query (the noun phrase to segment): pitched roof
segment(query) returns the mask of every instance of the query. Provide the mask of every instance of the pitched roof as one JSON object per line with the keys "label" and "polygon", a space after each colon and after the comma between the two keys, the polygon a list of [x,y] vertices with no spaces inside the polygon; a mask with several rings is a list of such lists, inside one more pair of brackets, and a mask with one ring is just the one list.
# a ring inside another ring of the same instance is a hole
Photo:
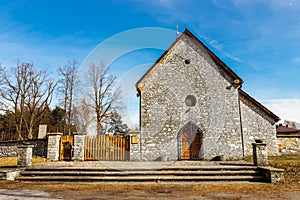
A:
{"label": "pitched roof", "polygon": [[218,57],[206,46],[196,37],[187,29],[185,29],[185,30],[173,43],[160,57],[152,66],[141,78],[136,84],[136,87],[139,91],[138,85],[155,67],[158,64],[163,60],[168,53],[175,45],[184,35],[188,36],[192,39],[207,52],[215,63],[217,65],[224,69],[225,71],[231,75],[234,79],[234,80],[236,79],[240,80],[238,81],[240,85],[243,83],[243,80],[234,72]]}
{"label": "pitched roof", "polygon": [[280,126],[276,126],[276,130],[277,134],[282,134],[287,133],[285,134],[296,133],[300,133],[300,130],[288,127],[289,126],[285,126],[281,124],[278,125]]}
{"label": "pitched roof", "polygon": [[257,101],[252,97],[244,91],[241,89],[239,89],[239,94],[246,98],[247,99],[255,105],[262,109],[265,112],[270,116],[277,122],[281,119],[280,118],[264,106],[260,103]]}
{"label": "pitched roof", "polygon": [[[173,43],[160,57],[148,70],[139,80],[136,84],[136,89],[137,87],[138,92],[140,92],[140,88],[138,86],[141,81],[154,69],[157,64],[161,63],[163,59],[167,56],[168,53],[183,36],[185,35],[189,37],[193,40],[207,52],[215,63],[217,65],[224,69],[226,72],[232,76],[234,80],[239,80],[237,85],[241,85],[243,84],[243,80],[234,72],[217,56],[205,45],[194,35],[187,29],[185,29],[185,30]],[[238,92],[254,104],[260,108],[272,117],[276,122],[280,120],[280,118],[257,101],[248,94],[242,90],[240,88]]]}

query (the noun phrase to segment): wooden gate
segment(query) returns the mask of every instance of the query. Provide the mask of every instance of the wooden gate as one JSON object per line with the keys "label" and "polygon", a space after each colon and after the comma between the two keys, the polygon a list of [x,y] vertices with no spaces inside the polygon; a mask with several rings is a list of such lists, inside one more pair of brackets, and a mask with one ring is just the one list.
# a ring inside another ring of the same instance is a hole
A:
{"label": "wooden gate", "polygon": [[94,160],[115,161],[122,161],[129,160],[130,152],[129,153],[130,147],[130,139],[128,135],[127,137],[121,136],[99,135],[101,136],[86,136],[85,138],[84,153],[84,159],[87,160]]}
{"label": "wooden gate", "polygon": [[72,158],[72,154],[73,140],[73,136],[61,136],[60,141],[60,153],[59,160],[61,160],[70,161]]}

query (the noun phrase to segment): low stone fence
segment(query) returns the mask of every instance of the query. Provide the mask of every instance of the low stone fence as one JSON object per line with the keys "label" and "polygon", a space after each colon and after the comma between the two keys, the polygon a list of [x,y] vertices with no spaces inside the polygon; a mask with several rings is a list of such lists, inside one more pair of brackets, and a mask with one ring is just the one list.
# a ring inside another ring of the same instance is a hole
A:
{"label": "low stone fence", "polygon": [[270,167],[258,167],[259,170],[264,174],[266,182],[269,183],[284,183],[285,181],[284,175],[284,171],[283,169],[279,169]]}
{"label": "low stone fence", "polygon": [[24,144],[24,143],[29,144],[34,146],[33,149],[33,153],[31,153],[35,156],[39,156],[46,157],[47,155],[47,139],[31,139],[33,140],[17,141],[12,141],[0,142],[0,157],[18,156],[18,146],[20,146]]}
{"label": "low stone fence", "polygon": [[300,135],[298,136],[277,136],[278,149],[280,154],[282,155],[287,154],[299,154],[300,152]]}

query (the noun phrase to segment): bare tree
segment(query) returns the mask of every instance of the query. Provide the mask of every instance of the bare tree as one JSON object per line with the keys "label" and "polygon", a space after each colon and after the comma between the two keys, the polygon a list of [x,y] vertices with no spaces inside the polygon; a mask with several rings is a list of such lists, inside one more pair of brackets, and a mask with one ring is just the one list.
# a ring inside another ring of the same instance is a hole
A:
{"label": "bare tree", "polygon": [[0,92],[2,109],[12,113],[14,117],[16,126],[17,138],[20,139],[24,139],[22,135],[22,130],[26,129],[27,134],[24,136],[31,140],[33,136],[33,128],[37,120],[40,116],[45,110],[51,102],[54,89],[56,85],[53,80],[48,77],[48,73],[44,70],[33,70],[33,63],[17,63],[17,67],[9,69],[8,71],[4,70],[2,71],[0,76],[1,84]]}
{"label": "bare tree", "polygon": [[109,116],[109,112],[118,107],[118,101],[121,96],[121,92],[120,88],[115,88],[116,81],[116,77],[109,73],[110,68],[106,66],[104,62],[101,62],[100,65],[91,64],[88,71],[86,75],[87,89],[87,96],[92,103],[96,118],[97,126],[97,134],[103,134],[105,130],[104,125],[108,123]]}
{"label": "bare tree", "polygon": [[72,60],[74,61],[68,61],[68,64],[63,67],[59,67],[58,71],[61,77],[59,80],[60,87],[59,88],[59,92],[63,94],[64,98],[63,99],[63,108],[65,111],[64,121],[65,120],[64,134],[69,135],[71,135],[71,126],[73,118],[73,99],[74,87],[77,80],[77,74],[78,64],[76,60]]}
{"label": "bare tree", "polygon": [[89,125],[91,124],[93,120],[92,109],[91,105],[86,101],[86,97],[85,99],[84,97],[79,100],[78,101],[74,107],[74,120],[76,127],[77,130],[84,133],[87,133]]}
{"label": "bare tree", "polygon": [[288,120],[284,120],[284,122],[287,126],[288,124],[288,127],[295,129],[297,129],[296,122],[294,121]]}

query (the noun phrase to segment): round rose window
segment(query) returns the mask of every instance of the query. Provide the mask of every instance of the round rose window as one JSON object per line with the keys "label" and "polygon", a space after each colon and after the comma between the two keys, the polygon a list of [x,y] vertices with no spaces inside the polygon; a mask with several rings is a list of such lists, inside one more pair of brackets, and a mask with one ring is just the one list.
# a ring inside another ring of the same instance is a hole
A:
{"label": "round rose window", "polygon": [[185,98],[185,102],[186,106],[191,107],[192,107],[196,105],[196,101],[197,101],[195,96],[193,95],[189,95]]}

